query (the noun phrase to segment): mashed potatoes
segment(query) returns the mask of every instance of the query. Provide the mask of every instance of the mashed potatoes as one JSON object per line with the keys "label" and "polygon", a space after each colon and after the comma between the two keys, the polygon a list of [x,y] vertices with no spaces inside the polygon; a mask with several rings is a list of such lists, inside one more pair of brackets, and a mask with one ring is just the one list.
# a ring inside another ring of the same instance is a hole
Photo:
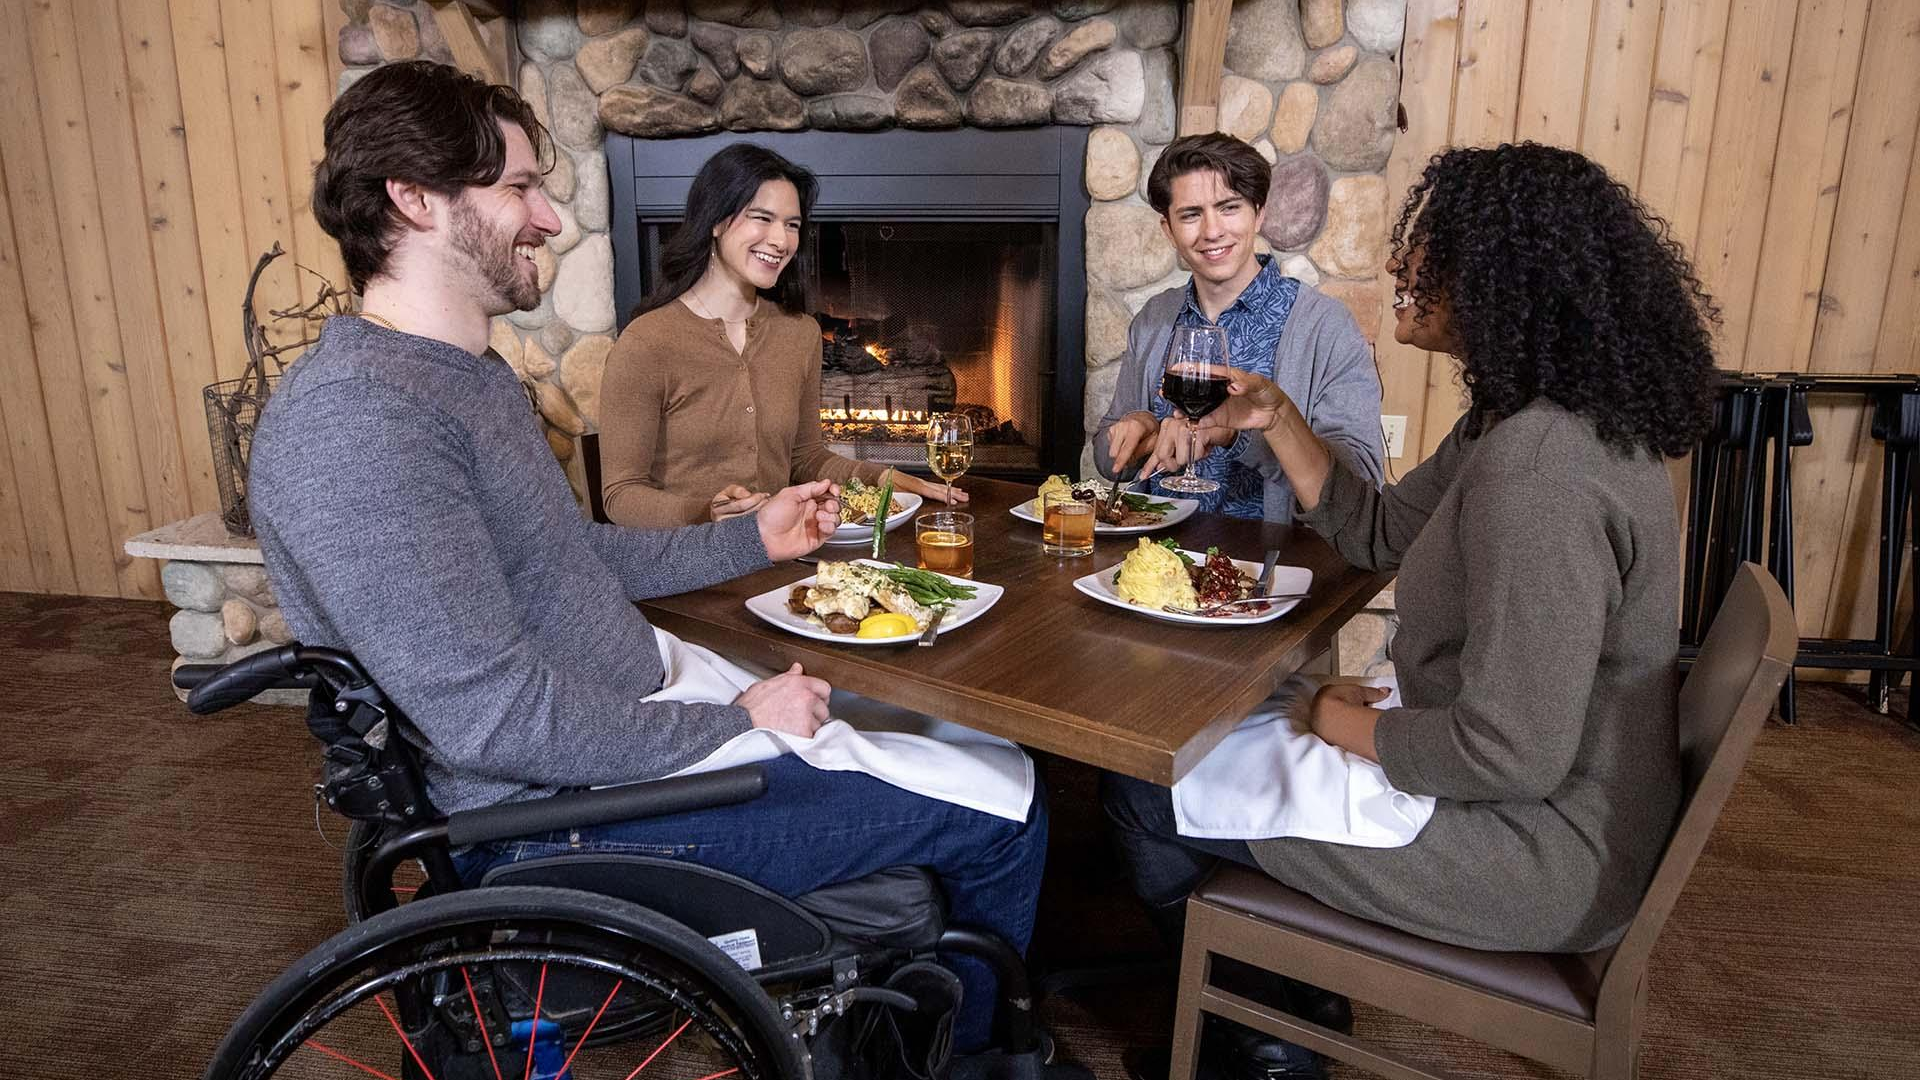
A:
{"label": "mashed potatoes", "polygon": [[1135,549],[1129,553],[1114,582],[1117,594],[1128,602],[1155,609],[1174,607],[1193,608],[1198,606],[1196,592],[1185,564],[1177,553],[1142,537]]}
{"label": "mashed potatoes", "polygon": [[1037,516],[1041,513],[1045,496],[1050,493],[1063,496],[1070,497],[1073,489],[1072,481],[1065,475],[1055,474],[1049,476],[1039,487],[1035,497],[1028,505],[1028,509]]}

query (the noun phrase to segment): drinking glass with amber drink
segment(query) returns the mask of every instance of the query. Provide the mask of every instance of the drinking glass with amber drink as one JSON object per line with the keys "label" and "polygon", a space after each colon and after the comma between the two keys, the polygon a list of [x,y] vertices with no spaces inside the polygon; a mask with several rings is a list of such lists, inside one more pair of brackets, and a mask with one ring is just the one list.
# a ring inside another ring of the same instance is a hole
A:
{"label": "drinking glass with amber drink", "polygon": [[941,511],[922,515],[916,520],[918,568],[959,577],[972,578],[974,571],[974,519],[972,514],[950,511]]}
{"label": "drinking glass with amber drink", "polygon": [[1091,554],[1094,548],[1095,508],[1091,500],[1079,499],[1066,492],[1049,491],[1044,494],[1042,502],[1043,550],[1050,555],[1076,557]]}
{"label": "drinking glass with amber drink", "polygon": [[974,434],[970,418],[961,413],[935,413],[930,417],[926,432],[927,450],[929,469],[945,483],[945,503],[952,505],[952,483],[970,468]]}

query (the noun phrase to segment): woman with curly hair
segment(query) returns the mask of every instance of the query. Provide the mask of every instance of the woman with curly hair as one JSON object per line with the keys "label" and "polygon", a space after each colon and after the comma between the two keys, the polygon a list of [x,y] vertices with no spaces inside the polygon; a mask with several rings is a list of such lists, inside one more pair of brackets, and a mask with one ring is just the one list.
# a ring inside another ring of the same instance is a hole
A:
{"label": "woman with curly hair", "polygon": [[[1674,498],[1663,458],[1685,454],[1710,422],[1714,307],[1662,223],[1600,167],[1575,152],[1527,143],[1440,152],[1410,191],[1392,233],[1398,342],[1455,356],[1469,408],[1433,456],[1382,491],[1338,463],[1283,392],[1261,376],[1236,372],[1230,399],[1204,425],[1258,431],[1297,493],[1300,517],[1359,568],[1398,571],[1399,630],[1392,646],[1403,706],[1375,709],[1385,690],[1330,685],[1313,698],[1307,722],[1324,741],[1379,763],[1396,789],[1436,798],[1433,816],[1411,844],[1393,848],[1349,847],[1307,840],[1193,841],[1175,835],[1167,790],[1113,777],[1106,796],[1142,899],[1170,910],[1220,856],[1248,864],[1341,910],[1438,940],[1480,949],[1579,952],[1611,945],[1624,934],[1665,846],[1682,797],[1676,714],[1680,552]],[[1319,1000],[1315,1014],[1344,1014],[1343,1002]]]}

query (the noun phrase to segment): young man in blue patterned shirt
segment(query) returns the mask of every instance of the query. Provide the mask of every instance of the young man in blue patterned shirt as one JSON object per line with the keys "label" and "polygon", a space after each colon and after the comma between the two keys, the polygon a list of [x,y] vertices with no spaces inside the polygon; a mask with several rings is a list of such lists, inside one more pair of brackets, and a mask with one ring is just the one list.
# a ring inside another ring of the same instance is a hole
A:
{"label": "young man in blue patterned shirt", "polygon": [[[1297,402],[1314,430],[1359,473],[1378,483],[1382,477],[1380,386],[1371,350],[1344,304],[1283,273],[1273,255],[1255,255],[1255,241],[1264,223],[1272,169],[1256,149],[1231,135],[1214,133],[1177,138],[1159,157],[1148,180],[1148,197],[1183,265],[1193,271],[1189,284],[1153,296],[1133,320],[1114,400],[1094,435],[1095,464],[1109,478],[1185,468],[1190,456],[1189,424],[1158,391],[1176,325],[1219,325],[1226,330],[1231,364],[1269,376]],[[1202,510],[1289,523],[1295,514],[1291,487],[1261,440],[1244,437],[1222,434],[1204,438],[1196,472],[1221,484],[1216,491],[1200,496]]]}

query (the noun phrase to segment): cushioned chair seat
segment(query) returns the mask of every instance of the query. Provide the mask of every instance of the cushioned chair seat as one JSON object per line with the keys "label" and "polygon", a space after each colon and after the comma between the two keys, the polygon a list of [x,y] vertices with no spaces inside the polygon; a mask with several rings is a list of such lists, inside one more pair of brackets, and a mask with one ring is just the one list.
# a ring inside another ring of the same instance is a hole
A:
{"label": "cushioned chair seat", "polygon": [[1354,948],[1542,1008],[1591,1022],[1595,1014],[1600,978],[1611,949],[1587,955],[1481,952],[1429,940],[1334,910],[1308,896],[1249,869],[1225,865],[1193,894],[1194,899],[1211,902],[1323,940]]}

